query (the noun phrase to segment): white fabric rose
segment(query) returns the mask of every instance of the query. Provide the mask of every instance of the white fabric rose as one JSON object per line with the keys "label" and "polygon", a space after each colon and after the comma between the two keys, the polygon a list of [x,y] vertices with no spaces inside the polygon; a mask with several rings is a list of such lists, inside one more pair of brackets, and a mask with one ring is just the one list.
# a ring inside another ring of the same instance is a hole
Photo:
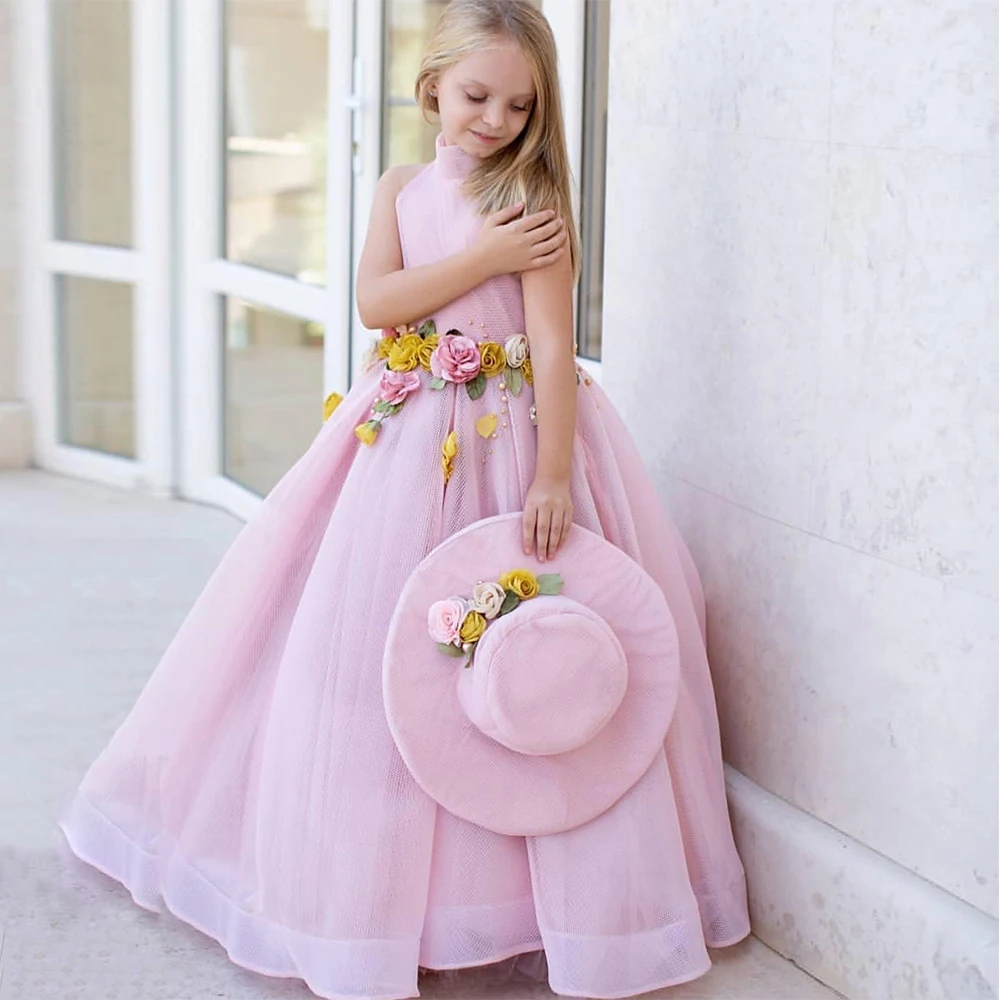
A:
{"label": "white fabric rose", "polygon": [[478,583],[473,589],[472,598],[470,604],[470,610],[478,611],[488,620],[493,619],[498,615],[505,596],[504,588],[497,583],[490,581]]}
{"label": "white fabric rose", "polygon": [[528,340],[525,334],[519,334],[511,337],[504,343],[504,348],[507,364],[512,368],[517,368],[521,367],[528,356]]}

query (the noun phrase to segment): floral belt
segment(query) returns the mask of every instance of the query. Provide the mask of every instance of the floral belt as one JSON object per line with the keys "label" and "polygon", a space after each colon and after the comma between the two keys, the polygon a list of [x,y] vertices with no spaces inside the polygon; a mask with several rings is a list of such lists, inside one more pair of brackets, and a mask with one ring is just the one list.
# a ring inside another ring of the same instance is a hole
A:
{"label": "floral belt", "polygon": [[512,335],[503,344],[489,341],[477,342],[454,328],[439,336],[433,320],[428,320],[419,326],[403,326],[384,330],[366,357],[364,370],[368,370],[383,359],[384,369],[379,384],[379,393],[372,406],[370,418],[355,428],[355,434],[366,446],[374,443],[383,420],[400,409],[409,395],[421,388],[420,369],[428,373],[427,385],[430,390],[443,390],[448,383],[464,385],[470,399],[476,400],[484,394],[488,378],[503,377],[499,386],[517,397],[525,384],[534,385],[528,341],[525,334]]}

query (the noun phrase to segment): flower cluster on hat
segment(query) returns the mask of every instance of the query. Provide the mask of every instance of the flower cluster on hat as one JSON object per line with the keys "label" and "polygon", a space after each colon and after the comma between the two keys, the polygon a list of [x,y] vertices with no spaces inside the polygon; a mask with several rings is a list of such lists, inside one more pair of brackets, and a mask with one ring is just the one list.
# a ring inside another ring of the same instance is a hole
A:
{"label": "flower cluster on hat", "polygon": [[440,651],[452,657],[468,656],[463,666],[470,667],[476,646],[489,624],[514,610],[522,601],[531,599],[539,595],[556,595],[561,592],[564,581],[558,573],[550,573],[537,576],[528,569],[518,568],[504,573],[495,581],[479,581],[473,588],[471,597],[456,595],[434,602],[428,610],[428,632]]}
{"label": "flower cluster on hat", "polygon": [[372,406],[369,419],[355,427],[355,434],[362,443],[369,445],[374,443],[385,418],[397,412],[402,406],[408,396],[419,389],[421,384],[417,369],[428,365],[430,356],[438,341],[434,321],[429,319],[419,327],[405,326],[384,329],[375,349],[376,358],[385,358],[385,367],[379,382],[379,393]]}

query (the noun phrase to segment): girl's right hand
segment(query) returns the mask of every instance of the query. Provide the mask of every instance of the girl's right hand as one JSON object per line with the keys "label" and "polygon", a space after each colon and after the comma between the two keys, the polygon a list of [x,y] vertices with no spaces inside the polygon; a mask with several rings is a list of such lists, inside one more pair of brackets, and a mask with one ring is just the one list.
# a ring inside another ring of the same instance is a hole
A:
{"label": "girl's right hand", "polygon": [[516,273],[546,266],[558,260],[565,251],[566,231],[562,220],[555,218],[555,210],[544,210],[523,218],[518,218],[524,207],[519,203],[488,215],[472,249],[480,258],[490,276],[508,273]]}

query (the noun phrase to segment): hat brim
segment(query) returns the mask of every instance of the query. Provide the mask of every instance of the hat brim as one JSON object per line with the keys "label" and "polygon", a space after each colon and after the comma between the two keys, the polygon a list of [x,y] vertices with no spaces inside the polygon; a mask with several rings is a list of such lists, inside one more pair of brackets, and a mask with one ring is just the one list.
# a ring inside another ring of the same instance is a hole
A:
{"label": "hat brim", "polygon": [[[679,650],[676,626],[660,586],[634,559],[599,535],[575,524],[554,558],[544,563],[521,550],[521,512],[482,519],[448,537],[422,560],[405,583],[390,622],[383,663],[383,695],[389,727],[405,763],[420,787],[450,813],[497,832],[512,835],[539,835],[571,829],[596,817],[613,805],[646,772],[663,743],[675,709],[679,683]],[[562,595],[584,604],[605,619],[622,645],[628,664],[628,685],[620,706],[601,731],[581,747],[553,756],[532,756],[514,752],[481,732],[467,717],[457,696],[457,673],[465,662],[442,654],[428,634],[427,611],[433,602],[455,595],[469,595],[478,580],[497,580],[502,573],[522,567],[537,573],[559,573],[563,579]]]}

